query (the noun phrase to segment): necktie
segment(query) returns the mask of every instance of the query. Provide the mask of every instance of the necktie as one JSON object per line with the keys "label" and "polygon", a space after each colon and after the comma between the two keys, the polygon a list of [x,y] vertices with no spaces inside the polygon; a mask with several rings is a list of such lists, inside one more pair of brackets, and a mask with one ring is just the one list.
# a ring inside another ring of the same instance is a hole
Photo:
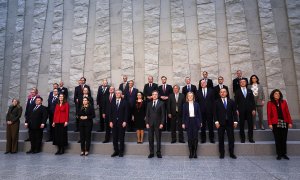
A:
{"label": "necktie", "polygon": [[225,99],[223,99],[224,108],[226,109],[227,107],[227,103]]}
{"label": "necktie", "polygon": [[166,90],[166,85],[163,85],[163,91],[165,94]]}
{"label": "necktie", "polygon": [[188,90],[190,93],[190,85],[188,85]]}
{"label": "necktie", "polygon": [[245,99],[247,94],[246,88],[243,88],[243,92]]}
{"label": "necktie", "polygon": [[112,99],[112,93],[109,98],[110,103]]}
{"label": "necktie", "polygon": [[30,103],[31,105],[34,100],[34,98],[31,98]]}
{"label": "necktie", "polygon": [[206,89],[203,89],[203,95],[205,99],[206,97]]}
{"label": "necktie", "polygon": [[33,110],[34,111],[39,107],[37,104]]}
{"label": "necktie", "polygon": [[117,108],[119,108],[119,103],[120,103],[118,99],[117,101]]}
{"label": "necktie", "polygon": [[155,108],[156,106],[156,100],[155,102],[154,100],[153,105],[152,107]]}
{"label": "necktie", "polygon": [[132,88],[130,88],[130,96],[132,93]]}
{"label": "necktie", "polygon": [[150,89],[152,86],[151,82],[149,85]]}
{"label": "necktie", "polygon": [[102,94],[103,93],[105,93],[106,88],[103,88]]}
{"label": "necktie", "polygon": [[55,102],[56,98],[57,97],[53,97],[52,102],[52,103]]}

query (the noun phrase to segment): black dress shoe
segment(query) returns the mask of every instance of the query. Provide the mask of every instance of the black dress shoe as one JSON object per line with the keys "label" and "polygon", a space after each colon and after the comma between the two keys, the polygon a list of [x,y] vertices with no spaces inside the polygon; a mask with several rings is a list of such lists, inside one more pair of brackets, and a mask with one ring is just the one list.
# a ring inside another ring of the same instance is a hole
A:
{"label": "black dress shoe", "polygon": [[287,155],[283,155],[282,158],[288,160],[289,160],[289,157]]}
{"label": "black dress shoe", "polygon": [[8,151],[3,154],[9,154],[11,152]]}
{"label": "black dress shoe", "polygon": [[185,141],[184,140],[180,140],[179,143],[185,143]]}
{"label": "black dress shoe", "polygon": [[27,154],[32,154],[33,152],[34,151],[30,150],[25,153]]}
{"label": "black dress shoe", "polygon": [[153,158],[154,156],[154,154],[150,154],[149,153],[148,158]]}
{"label": "black dress shoe", "polygon": [[206,143],[206,141],[204,140],[202,140],[201,143],[202,144]]}
{"label": "black dress shoe", "polygon": [[79,132],[79,130],[77,129],[75,129],[74,132]]}
{"label": "black dress shoe", "polygon": [[161,154],[157,154],[157,158],[162,158],[162,155]]}
{"label": "black dress shoe", "polygon": [[111,156],[111,157],[115,157],[119,155],[119,153],[118,152],[114,152]]}
{"label": "black dress shoe", "polygon": [[124,155],[125,154],[121,153],[120,152],[119,157],[123,157]]}
{"label": "black dress shoe", "polygon": [[231,153],[230,158],[234,159],[238,159],[237,158],[233,153],[232,155]]}
{"label": "black dress shoe", "polygon": [[16,154],[18,152],[11,152],[11,154]]}
{"label": "black dress shoe", "polygon": [[171,143],[172,144],[176,143],[176,140],[172,140]]}
{"label": "black dress shoe", "polygon": [[109,143],[109,140],[105,140],[101,143]]}
{"label": "black dress shoe", "polygon": [[218,157],[221,159],[224,159],[224,154],[222,154]]}
{"label": "black dress shoe", "polygon": [[215,140],[210,140],[210,143],[215,144]]}
{"label": "black dress shoe", "polygon": [[78,140],[77,143],[81,143],[81,140]]}
{"label": "black dress shoe", "polygon": [[281,160],[281,156],[277,156],[276,160],[277,158],[277,160]]}
{"label": "black dress shoe", "polygon": [[23,140],[26,142],[30,141],[30,138],[25,139],[27,140]]}
{"label": "black dress shoe", "polygon": [[59,150],[54,154],[56,155],[60,155],[60,150]]}
{"label": "black dress shoe", "polygon": [[53,140],[54,139],[49,139],[45,142],[52,142]]}
{"label": "black dress shoe", "polygon": [[250,143],[255,143],[255,141],[253,140],[249,140]]}
{"label": "black dress shoe", "polygon": [[32,154],[36,154],[40,153],[40,151],[33,151]]}
{"label": "black dress shoe", "polygon": [[241,143],[245,143],[245,140],[241,140]]}

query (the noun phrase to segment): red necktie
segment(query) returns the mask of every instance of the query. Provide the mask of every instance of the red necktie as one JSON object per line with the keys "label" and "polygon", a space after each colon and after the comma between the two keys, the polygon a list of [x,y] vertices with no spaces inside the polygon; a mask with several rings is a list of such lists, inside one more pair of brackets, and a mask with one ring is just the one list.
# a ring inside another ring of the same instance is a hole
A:
{"label": "red necktie", "polygon": [[167,86],[163,85],[163,90],[165,94],[166,91],[166,87]]}

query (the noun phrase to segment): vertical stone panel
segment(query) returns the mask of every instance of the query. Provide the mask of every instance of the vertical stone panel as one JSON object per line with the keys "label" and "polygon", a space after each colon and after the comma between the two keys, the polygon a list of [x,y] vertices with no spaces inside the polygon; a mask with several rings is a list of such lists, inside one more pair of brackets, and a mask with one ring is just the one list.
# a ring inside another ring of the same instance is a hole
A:
{"label": "vertical stone panel", "polygon": [[133,46],[134,48],[133,41],[133,23],[132,0],[123,0],[122,7],[122,58],[121,67],[122,73],[128,75],[128,79],[134,79],[134,73],[135,75],[134,68],[134,51]]}
{"label": "vertical stone panel", "polygon": [[13,46],[12,51],[13,51],[13,55],[11,60],[12,62],[10,71],[9,86],[8,98],[9,100],[13,98],[19,98],[20,96],[20,82],[21,70],[22,50],[23,38],[24,22],[25,4],[25,0],[17,0],[17,15],[16,19],[15,30]]}
{"label": "vertical stone panel", "polygon": [[[300,1],[292,0],[286,0],[287,10],[288,16],[289,26],[291,37],[293,52],[293,54],[295,65],[296,76],[298,88],[298,95],[300,95],[300,30],[300,10],[299,12],[300,6]],[[300,98],[299,100],[299,105],[300,103]]]}
{"label": "vertical stone panel", "polygon": [[0,99],[2,102],[2,97],[3,79],[4,65],[5,57],[5,47],[6,33],[7,19],[8,5],[8,1],[6,0],[0,0],[0,36],[0,75],[1,73],[0,80]]}
{"label": "vertical stone panel", "polygon": [[40,64],[41,54],[43,39],[45,24],[47,8],[48,1],[46,0],[35,0],[34,5],[33,18],[32,31],[30,45],[30,50],[28,62],[28,66],[27,85],[27,92],[33,87],[37,87],[37,84],[39,76],[39,68]]}
{"label": "vertical stone panel", "polygon": [[[206,71],[209,73],[209,77],[214,80],[214,84],[218,83],[217,82],[217,78],[219,73],[217,53],[217,40],[216,19],[215,0],[197,0],[197,6],[198,24],[199,40],[200,54],[201,72]],[[199,74],[200,78],[202,77],[202,74]]]}
{"label": "vertical stone panel", "polygon": [[271,7],[270,0],[258,0],[258,6],[260,21],[260,26],[262,34],[262,38],[264,53],[264,57],[266,69],[266,73],[268,92],[270,93],[273,89],[277,88],[281,89],[283,94],[286,95],[284,79],[283,78],[282,70],[282,66],[279,53],[278,42],[274,25],[274,21]]}
{"label": "vertical stone panel", "polygon": [[160,12],[160,0],[144,0],[144,40],[145,66],[145,80],[147,79],[148,75],[152,75],[154,77],[154,81],[157,82],[158,80],[158,61],[159,39],[159,34]]}
{"label": "vertical stone panel", "polygon": [[[78,81],[83,75],[84,64],[85,58],[86,42],[87,30],[88,16],[89,0],[74,0],[74,17],[72,35],[71,55],[70,60],[70,86],[74,88],[77,84],[78,86]],[[72,93],[73,89],[71,89]]]}
{"label": "vertical stone panel", "polygon": [[232,78],[235,76],[235,72],[239,69],[243,71],[243,76],[247,77],[253,74],[253,70],[252,65],[250,58],[250,50],[248,37],[247,32],[245,16],[242,0],[225,0],[226,13],[227,21],[228,36],[229,52],[231,66]]}
{"label": "vertical stone panel", "polygon": [[48,79],[49,87],[51,87],[53,83],[57,82],[58,83],[61,79],[62,71],[61,73],[62,67],[62,55],[63,27],[63,8],[64,10],[63,4],[63,0],[55,0],[54,3],[54,7],[52,25],[51,45],[50,46],[49,72]]}
{"label": "vertical stone panel", "polygon": [[93,66],[93,70],[94,80],[100,83],[102,79],[108,79],[108,81],[111,77],[111,73],[110,68],[111,70],[110,59],[111,56],[110,51],[110,45],[111,47],[110,40],[110,24],[109,9],[110,7],[109,0],[104,0],[102,1],[97,1],[96,4],[95,30],[95,40],[94,51],[93,62],[94,60]]}
{"label": "vertical stone panel", "polygon": [[186,76],[190,76],[189,60],[188,55],[188,50],[186,34],[185,21],[184,16],[183,1],[181,0],[171,0],[171,16],[172,38],[172,46],[173,68],[173,79],[174,83],[181,85],[185,84],[184,83],[184,80]]}

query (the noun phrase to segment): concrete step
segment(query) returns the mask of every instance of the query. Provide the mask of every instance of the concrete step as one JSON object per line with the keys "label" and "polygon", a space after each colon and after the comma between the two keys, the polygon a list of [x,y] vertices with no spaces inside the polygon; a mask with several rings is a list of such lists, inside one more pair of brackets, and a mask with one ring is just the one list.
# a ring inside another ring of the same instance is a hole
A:
{"label": "concrete step", "polygon": [[[274,139],[273,134],[271,130],[255,130],[254,133],[254,140],[257,141],[273,141]],[[300,129],[290,129],[288,133],[288,141],[300,141]],[[103,132],[98,132],[92,131],[92,141],[101,142],[103,141],[105,137],[105,133]],[[136,137],[136,133],[134,132],[126,132],[125,139],[126,142],[136,142],[137,138]],[[69,141],[77,141],[79,138],[79,132],[68,131],[68,137]],[[169,132],[162,132],[162,142],[171,142],[171,133]],[[19,135],[19,140],[23,140],[27,139],[28,135],[27,130],[20,130]],[[0,140],[5,140],[6,138],[6,131],[4,130],[0,130]],[[238,143],[240,141],[239,132],[239,130],[235,130],[235,139]],[[44,140],[48,139],[48,133],[46,130],[44,133]],[[147,140],[148,138],[148,134],[146,130],[145,132],[144,139]],[[215,138],[216,142],[218,140],[217,131],[215,131]],[[184,133],[185,139],[187,139],[186,133]],[[208,132],[207,134],[207,140],[208,138]],[[199,136],[200,138],[200,134],[199,132]],[[246,133],[247,135],[247,130]]]}
{"label": "concrete step", "polygon": [[[259,141],[254,144],[248,143],[243,144],[239,143],[240,142],[235,143],[235,153],[237,156],[242,155],[275,155],[275,147],[274,142],[268,141]],[[162,155],[183,156],[188,156],[188,148],[187,143],[183,144],[179,143],[174,144],[166,143],[162,143]],[[133,142],[125,142],[125,155],[142,155],[146,157],[149,154],[148,143],[138,144]],[[91,149],[90,153],[96,154],[109,155],[113,153],[113,147],[112,143],[105,144],[97,142],[92,142]],[[218,156],[218,144],[213,144],[208,143],[204,144],[198,144],[198,156]],[[288,155],[300,155],[300,150],[299,152],[300,145],[300,141],[288,141],[287,144]],[[80,152],[80,144],[73,141],[69,141],[69,145],[67,149],[66,148],[66,153],[79,154]],[[57,150],[55,146],[48,142],[43,142],[43,152],[50,153],[54,154]],[[21,141],[19,143],[19,151],[24,152],[30,150],[30,143]],[[6,140],[0,140],[0,151],[5,151]],[[225,150],[228,156],[228,147],[225,143]]]}

